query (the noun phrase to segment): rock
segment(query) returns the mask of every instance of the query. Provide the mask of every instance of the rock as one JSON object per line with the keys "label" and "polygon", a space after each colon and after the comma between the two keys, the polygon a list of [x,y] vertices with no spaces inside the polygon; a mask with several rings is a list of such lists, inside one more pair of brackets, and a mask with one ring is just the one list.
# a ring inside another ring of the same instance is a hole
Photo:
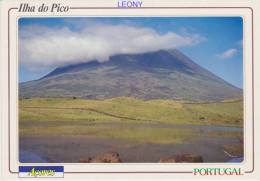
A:
{"label": "rock", "polygon": [[120,163],[121,161],[120,157],[119,159],[119,154],[116,152],[110,152],[100,155],[97,156],[91,160],[91,163]]}
{"label": "rock", "polygon": [[107,152],[109,153],[105,153],[101,155],[97,155],[97,156],[93,158],[81,159],[78,161],[81,163],[121,163],[121,160],[118,153],[116,152]]}
{"label": "rock", "polygon": [[184,154],[182,155],[176,155],[164,158],[161,158],[159,162],[164,163],[196,163],[203,162],[203,158],[199,155],[191,154]]}
{"label": "rock", "polygon": [[244,152],[244,145],[242,144],[236,144],[232,145],[223,145],[223,150],[228,156],[235,157],[239,157],[243,156]]}

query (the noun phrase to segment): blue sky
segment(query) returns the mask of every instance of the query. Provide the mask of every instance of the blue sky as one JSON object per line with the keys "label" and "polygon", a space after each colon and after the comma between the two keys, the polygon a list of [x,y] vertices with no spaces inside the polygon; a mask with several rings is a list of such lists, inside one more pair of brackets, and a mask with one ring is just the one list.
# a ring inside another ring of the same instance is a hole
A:
{"label": "blue sky", "polygon": [[[136,53],[148,50],[155,50],[157,42],[136,44],[132,41],[133,35],[138,38],[151,40],[158,39],[158,46],[167,47],[175,47],[180,50],[195,62],[232,84],[238,87],[242,88],[243,84],[243,59],[242,50],[243,28],[243,20],[239,17],[147,17],[134,17],[130,18],[122,17],[116,18],[23,18],[19,20],[19,40],[20,56],[19,81],[23,82],[40,78],[45,75],[56,67],[68,64],[72,64],[75,58],[80,62],[93,58],[98,58],[105,62],[106,57],[114,53],[128,51]],[[107,44],[107,49],[102,46],[111,37],[122,43],[117,46],[115,42]],[[79,46],[72,50],[77,44],[72,40],[77,40]],[[101,53],[101,57],[96,56]],[[93,48],[94,43],[97,47]],[[74,37],[73,39],[67,37]],[[126,48],[119,48],[125,46]],[[87,49],[81,48],[86,47]]]}

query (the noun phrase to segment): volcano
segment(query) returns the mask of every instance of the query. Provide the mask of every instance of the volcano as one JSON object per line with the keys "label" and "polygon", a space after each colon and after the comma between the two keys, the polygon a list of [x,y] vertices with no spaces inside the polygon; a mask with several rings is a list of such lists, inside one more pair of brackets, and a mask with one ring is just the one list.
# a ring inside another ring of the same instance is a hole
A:
{"label": "volcano", "polygon": [[198,101],[214,101],[227,99],[242,98],[242,90],[232,85],[194,62],[189,58],[179,51],[175,50],[164,50],[135,54],[122,54],[111,56],[108,61],[102,62],[95,60],[90,62],[64,66],[65,67],[59,67],[40,79],[19,84],[19,98],[45,97],[76,97],[90,99],[104,99],[124,96],[147,100],[152,99],[168,99]]}

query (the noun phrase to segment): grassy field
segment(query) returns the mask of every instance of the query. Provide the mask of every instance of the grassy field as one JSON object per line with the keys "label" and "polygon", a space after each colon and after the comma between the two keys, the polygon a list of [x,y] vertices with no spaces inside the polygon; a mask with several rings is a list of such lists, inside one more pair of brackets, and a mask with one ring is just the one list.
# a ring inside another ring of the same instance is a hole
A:
{"label": "grassy field", "polygon": [[[126,97],[117,98],[102,100],[92,100],[65,98],[45,98],[23,99],[19,100],[19,131],[20,135],[86,135],[135,141],[149,143],[160,143],[164,144],[171,143],[180,143],[187,140],[192,137],[200,135],[204,135],[228,137],[242,137],[241,133],[236,132],[230,133],[222,133],[215,131],[209,133],[207,132],[201,133],[200,131],[191,129],[177,129],[167,128],[159,129],[155,127],[142,126],[146,124],[169,125],[215,125],[233,127],[243,127],[243,102],[240,100],[227,100],[222,102],[206,103],[192,103],[170,100],[151,100],[147,101]],[[125,126],[114,126],[118,124],[125,125],[129,125],[129,127]],[[142,125],[140,128],[135,125]]]}

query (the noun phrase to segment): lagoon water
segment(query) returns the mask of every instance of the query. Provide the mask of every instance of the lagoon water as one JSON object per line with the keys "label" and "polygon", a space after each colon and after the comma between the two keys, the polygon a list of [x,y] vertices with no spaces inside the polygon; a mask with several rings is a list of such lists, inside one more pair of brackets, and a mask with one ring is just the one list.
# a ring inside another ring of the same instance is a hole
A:
{"label": "lagoon water", "polygon": [[[161,157],[177,154],[195,154],[202,155],[204,162],[214,163],[215,162],[228,162],[237,163],[243,161],[243,157],[231,158],[224,153],[222,146],[225,145],[234,145],[241,144],[237,138],[206,136],[203,134],[198,134],[197,136],[181,144],[138,144],[126,141],[108,138],[101,138],[85,135],[77,135],[43,136],[28,136],[20,137],[20,151],[19,158],[21,163],[45,163],[49,162],[53,163],[56,162],[75,163],[81,158],[92,157],[98,154],[110,151],[115,151],[119,153],[121,159],[125,162],[151,162],[155,163],[159,161]],[[230,132],[242,132],[244,128],[238,128],[221,126],[199,125],[178,125],[156,124],[128,124],[102,123],[103,126],[110,127],[111,129],[124,127],[133,128],[147,128],[147,127],[160,129],[169,128],[173,130],[176,129],[196,129],[210,132],[213,131],[220,131],[221,133]]]}
{"label": "lagoon water", "polygon": [[136,124],[132,124],[114,123],[102,123],[98,124],[93,123],[93,125],[103,125],[112,127],[116,127],[139,128],[162,128],[185,129],[196,129],[208,131],[214,131],[233,132],[239,132],[243,131],[243,128],[235,127],[222,126],[210,125],[187,125],[179,124],[181,125],[173,124]]}
{"label": "lagoon water", "polygon": [[19,161],[22,163],[41,163],[48,162],[47,160],[42,158],[42,157],[35,153],[30,151],[20,150],[19,153]]}
{"label": "lagoon water", "polygon": [[235,163],[238,163],[243,162],[244,158],[242,157],[236,157],[238,158],[233,158],[227,162]]}

